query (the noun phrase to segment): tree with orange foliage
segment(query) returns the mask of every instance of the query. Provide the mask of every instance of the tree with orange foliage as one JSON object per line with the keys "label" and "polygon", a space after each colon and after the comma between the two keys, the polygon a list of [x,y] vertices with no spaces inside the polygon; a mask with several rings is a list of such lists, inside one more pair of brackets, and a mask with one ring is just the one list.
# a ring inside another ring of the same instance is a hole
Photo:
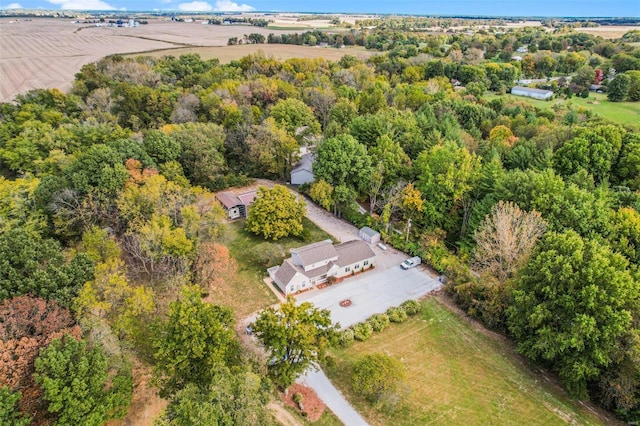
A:
{"label": "tree with orange foliage", "polygon": [[237,263],[230,255],[228,248],[226,246],[213,242],[207,242],[200,245],[195,266],[198,277],[202,286],[209,290],[213,289],[228,281],[234,277],[237,271]]}

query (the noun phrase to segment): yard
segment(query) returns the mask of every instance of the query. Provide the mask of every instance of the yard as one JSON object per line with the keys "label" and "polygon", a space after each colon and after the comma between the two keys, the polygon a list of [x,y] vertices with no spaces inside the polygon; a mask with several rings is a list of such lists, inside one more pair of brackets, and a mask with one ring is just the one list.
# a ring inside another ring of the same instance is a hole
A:
{"label": "yard", "polygon": [[[569,100],[560,99],[556,99],[549,101],[545,101],[519,96],[515,96],[510,94],[506,95],[508,100],[520,100],[541,108],[551,108],[554,104],[558,103],[566,106],[571,105],[589,110],[597,114],[603,118],[619,124],[637,126],[640,121],[640,102],[609,102],[605,93],[589,93],[589,98],[573,97]],[[497,96],[488,96],[489,99]]]}
{"label": "yard", "polygon": [[277,298],[262,280],[267,276],[266,268],[281,263],[284,258],[289,256],[289,249],[325,239],[329,239],[331,237],[306,218],[303,219],[304,229],[309,231],[307,241],[294,237],[285,238],[274,242],[268,241],[244,230],[244,221],[235,221],[228,224],[220,242],[229,248],[231,256],[236,259],[238,266],[238,273],[235,280],[218,289],[212,296],[214,302],[233,308],[237,318],[242,318],[253,312],[277,302]]}
{"label": "yard", "polygon": [[[500,338],[479,330],[478,326],[462,318],[443,304],[442,299],[430,298],[423,302],[422,313],[398,325],[393,325],[381,333],[375,335],[367,342],[355,343],[352,347],[331,351],[336,365],[324,368],[332,381],[372,425],[416,425],[420,424],[441,425],[460,424],[464,425],[559,424],[604,424],[604,420],[569,398],[542,373],[534,372],[514,353],[511,347]],[[351,366],[360,356],[373,352],[383,352],[403,361],[407,369],[409,392],[404,402],[391,413],[381,412],[371,407],[366,401],[351,394],[349,382]]]}

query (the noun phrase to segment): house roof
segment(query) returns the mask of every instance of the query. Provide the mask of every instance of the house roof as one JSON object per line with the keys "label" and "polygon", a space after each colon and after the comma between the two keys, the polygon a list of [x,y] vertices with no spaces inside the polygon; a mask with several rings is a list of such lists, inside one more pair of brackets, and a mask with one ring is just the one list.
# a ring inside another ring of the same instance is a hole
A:
{"label": "house roof", "polygon": [[276,279],[285,285],[287,285],[299,271],[297,269],[291,262],[290,259],[286,259],[283,263],[278,269],[275,274]]}
{"label": "house roof", "polygon": [[253,190],[237,195],[232,192],[227,191],[216,194],[216,198],[228,209],[232,208],[236,206],[241,205],[249,206],[255,199],[257,194],[257,190]]}
{"label": "house roof", "polygon": [[338,254],[331,241],[332,240],[325,240],[320,242],[294,249],[290,249],[290,252],[299,256],[304,265],[310,265],[322,261],[336,258]]}
{"label": "house roof", "polygon": [[297,165],[292,169],[291,173],[299,172],[300,171],[305,170],[311,172],[312,172],[312,167],[315,160],[315,156],[311,153],[308,153],[303,155]]}
{"label": "house roof", "polygon": [[541,89],[533,88],[518,86],[514,86],[512,89],[512,94],[514,90],[531,93],[535,93],[544,95],[549,94],[553,94],[553,92],[551,91]]}
{"label": "house roof", "polygon": [[380,233],[367,226],[360,228],[360,232],[361,232],[371,237],[373,237],[379,235],[380,235]]}
{"label": "house roof", "polygon": [[342,267],[350,265],[354,263],[375,257],[375,254],[366,241],[359,240],[353,240],[334,246],[338,254],[338,258],[336,262],[337,265]]}

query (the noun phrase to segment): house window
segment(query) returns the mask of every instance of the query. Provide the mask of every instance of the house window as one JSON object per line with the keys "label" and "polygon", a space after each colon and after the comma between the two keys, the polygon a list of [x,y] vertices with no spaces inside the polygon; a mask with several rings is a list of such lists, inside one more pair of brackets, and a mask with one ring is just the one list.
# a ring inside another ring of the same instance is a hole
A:
{"label": "house window", "polygon": [[360,268],[360,264],[356,264],[355,267],[355,269],[359,269]]}
{"label": "house window", "polygon": [[348,267],[345,267],[345,272],[349,272],[351,270],[350,266],[346,266]]}
{"label": "house window", "polygon": [[367,261],[366,259],[363,263],[364,266],[367,266],[369,263],[368,259]]}
{"label": "house window", "polygon": [[323,275],[321,275],[320,279],[326,279],[327,277],[327,275],[325,274]]}
{"label": "house window", "polygon": [[293,292],[294,290],[294,285],[291,285],[289,288],[289,292]]}
{"label": "house window", "polygon": [[302,288],[306,287],[306,281],[303,281],[302,284]]}

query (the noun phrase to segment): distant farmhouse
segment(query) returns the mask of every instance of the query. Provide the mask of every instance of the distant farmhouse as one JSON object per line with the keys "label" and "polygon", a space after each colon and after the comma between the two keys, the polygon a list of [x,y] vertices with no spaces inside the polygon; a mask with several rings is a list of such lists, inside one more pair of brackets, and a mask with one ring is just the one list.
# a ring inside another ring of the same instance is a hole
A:
{"label": "distant farmhouse", "polygon": [[549,99],[553,96],[553,92],[551,91],[533,88],[524,87],[518,86],[514,86],[511,90],[511,94],[521,96],[529,97],[541,100],[545,100]]}
{"label": "distant farmhouse", "polygon": [[290,250],[292,256],[285,260],[281,266],[276,266],[268,269],[268,273],[280,290],[286,295],[309,289],[328,281],[330,277],[340,278],[374,267],[376,256],[369,244],[361,240],[354,240],[335,245],[329,239],[317,243]]}
{"label": "distant farmhouse", "polygon": [[257,190],[253,190],[244,193],[238,194],[231,192],[221,192],[215,195],[216,197],[223,206],[227,214],[229,219],[247,218],[249,206],[254,202],[257,194]]}
{"label": "distant farmhouse", "polygon": [[290,174],[290,181],[292,185],[301,185],[306,183],[310,183],[314,182],[314,177],[312,169],[313,164],[315,160],[315,156],[311,153],[305,153],[301,158],[299,162],[292,170]]}

